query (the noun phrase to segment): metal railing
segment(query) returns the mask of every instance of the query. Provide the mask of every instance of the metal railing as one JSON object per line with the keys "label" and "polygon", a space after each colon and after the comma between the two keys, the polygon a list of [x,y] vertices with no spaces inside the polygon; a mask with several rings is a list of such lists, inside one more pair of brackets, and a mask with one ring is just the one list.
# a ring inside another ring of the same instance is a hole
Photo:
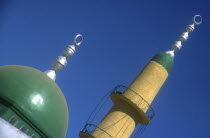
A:
{"label": "metal railing", "polygon": [[[85,133],[90,135],[94,138],[100,138],[100,135],[103,135],[103,137],[110,138],[114,138],[104,130],[100,128],[93,124],[87,123],[84,127],[80,133]],[[96,135],[94,135],[94,132],[96,132]],[[100,131],[98,134],[97,131]]]}
{"label": "metal railing", "polygon": [[[122,85],[119,85],[115,87],[112,92],[113,93],[119,94],[123,96],[132,102],[137,106],[145,113],[149,120],[151,120],[155,115],[155,113],[153,109],[147,101],[140,95],[128,87],[126,87]],[[128,92],[129,90],[129,95],[124,92],[126,91]]]}
{"label": "metal railing", "polygon": [[[108,112],[108,109],[110,109],[112,105],[110,101],[109,100],[109,95],[115,93],[113,94],[118,94],[127,100],[131,100],[129,101],[133,104],[146,115],[149,121],[155,116],[154,110],[153,109],[147,101],[140,95],[131,89],[122,85],[118,85],[103,97],[99,103],[97,105],[86,122],[86,124],[82,130],[81,130],[80,134],[85,134],[91,136],[89,137],[98,138],[113,138],[107,131],[97,126],[102,118],[102,116]],[[141,124],[140,122],[130,137],[131,138],[139,138],[142,133],[146,127],[148,125],[146,124]]]}

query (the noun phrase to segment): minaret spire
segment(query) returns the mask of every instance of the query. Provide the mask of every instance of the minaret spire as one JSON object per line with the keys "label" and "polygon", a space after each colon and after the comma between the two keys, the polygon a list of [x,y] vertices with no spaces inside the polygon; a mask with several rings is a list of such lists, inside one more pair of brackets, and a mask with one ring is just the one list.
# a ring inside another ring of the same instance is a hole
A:
{"label": "minaret spire", "polygon": [[76,47],[80,45],[81,45],[81,44],[83,40],[83,38],[81,34],[78,34],[74,39],[74,44],[72,45],[68,45],[65,49],[63,53],[63,56],[58,56],[54,61],[52,65],[52,69],[50,70],[45,71],[45,72],[51,79],[55,81],[56,77],[56,71],[60,71],[64,69],[67,65],[67,58],[72,57],[76,51]]}
{"label": "minaret spire", "polygon": [[189,33],[192,33],[194,31],[195,27],[195,25],[200,25],[202,22],[202,17],[199,15],[195,15],[192,20],[194,22],[186,27],[186,31],[182,33],[179,37],[179,41],[176,41],[172,44],[172,48],[171,52],[174,53],[174,51],[179,51],[181,49],[182,45],[183,42],[187,41],[188,37],[189,37]]}

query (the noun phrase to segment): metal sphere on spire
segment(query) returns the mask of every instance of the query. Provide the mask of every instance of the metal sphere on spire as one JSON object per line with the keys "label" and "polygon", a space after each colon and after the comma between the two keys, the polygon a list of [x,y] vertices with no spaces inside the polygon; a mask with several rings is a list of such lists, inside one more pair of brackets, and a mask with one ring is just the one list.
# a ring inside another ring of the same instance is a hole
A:
{"label": "metal sphere on spire", "polygon": [[54,61],[52,66],[53,68],[53,70],[58,71],[60,71],[64,69],[67,65],[67,60],[65,56],[58,56]]}
{"label": "metal sphere on spire", "polygon": [[177,51],[181,49],[182,45],[181,41],[175,41],[173,45],[172,44],[172,49],[175,51]]}
{"label": "metal sphere on spire", "polygon": [[192,25],[188,25],[186,28],[186,31],[189,33],[193,32],[194,28],[194,24],[190,24]]}
{"label": "metal sphere on spire", "polygon": [[179,36],[179,40],[182,42],[186,41],[188,38],[188,32],[184,32]]}
{"label": "metal sphere on spire", "polygon": [[64,51],[64,56],[68,57],[72,57],[76,51],[75,45],[70,45],[66,47]]}

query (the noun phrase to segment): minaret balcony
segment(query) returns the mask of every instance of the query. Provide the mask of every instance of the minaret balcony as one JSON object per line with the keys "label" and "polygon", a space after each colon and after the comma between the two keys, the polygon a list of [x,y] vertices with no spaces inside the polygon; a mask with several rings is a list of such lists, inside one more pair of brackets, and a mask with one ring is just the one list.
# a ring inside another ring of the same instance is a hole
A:
{"label": "minaret balcony", "polygon": [[138,115],[139,120],[138,118],[139,123],[146,125],[149,124],[149,123],[155,115],[155,113],[153,109],[149,103],[140,95],[139,94],[128,87],[126,87],[122,85],[119,85],[115,87],[110,95],[111,99],[112,100],[114,104],[124,103],[129,104],[131,108],[135,109],[135,110]]}

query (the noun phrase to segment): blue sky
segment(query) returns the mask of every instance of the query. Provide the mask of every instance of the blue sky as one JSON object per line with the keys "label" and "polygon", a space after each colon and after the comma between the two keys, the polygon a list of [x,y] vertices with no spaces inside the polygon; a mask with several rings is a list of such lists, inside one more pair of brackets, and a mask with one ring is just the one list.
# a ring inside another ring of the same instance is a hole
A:
{"label": "blue sky", "polygon": [[34,67],[42,71],[47,70],[51,68],[51,64],[55,57],[61,55],[63,50],[68,44],[72,44],[72,41],[76,34],[81,33],[84,37],[84,41],[82,45],[77,48],[77,52],[72,58],[68,60],[68,67],[63,71],[57,73],[57,83],[63,91],[68,103],[70,115],[67,138],[77,138],[79,132],[85,124],[88,117],[101,98],[114,87],[119,84],[128,86],[149,60],[156,54],[171,49],[171,45],[181,33],[185,31],[185,27],[193,22],[191,20],[195,14],[200,14],[203,18],[203,22],[200,26],[196,26],[195,30],[189,37],[188,41],[183,44],[183,48],[176,54],[174,66],[166,82],[157,96],[153,104],[156,113],[155,117],[142,135],[143,138],[206,138],[210,137],[209,125],[210,121],[209,117],[210,113],[209,107],[210,103],[210,81],[209,77],[210,65],[210,38],[210,2],[207,0],[196,0],[186,1],[182,0],[170,1],[151,1],[147,0],[141,1],[134,0],[120,1],[83,1],[79,0],[65,1],[29,1],[1,0],[0,5],[0,50],[1,66],[14,64]]}

